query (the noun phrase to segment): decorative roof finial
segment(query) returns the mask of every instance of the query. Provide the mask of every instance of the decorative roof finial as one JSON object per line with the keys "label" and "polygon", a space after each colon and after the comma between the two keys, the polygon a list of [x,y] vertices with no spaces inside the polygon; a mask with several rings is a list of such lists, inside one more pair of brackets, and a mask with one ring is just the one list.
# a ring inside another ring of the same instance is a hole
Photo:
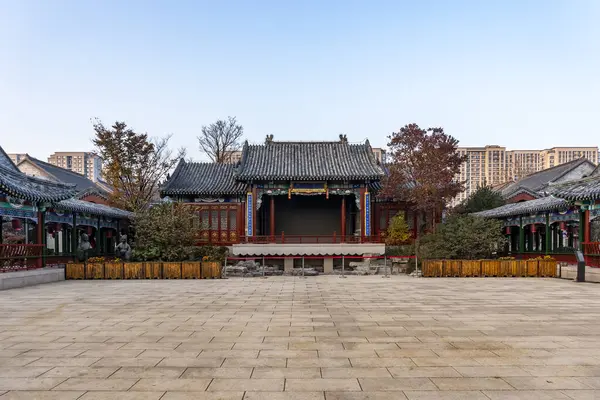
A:
{"label": "decorative roof finial", "polygon": [[348,143],[348,140],[346,134],[341,134],[339,135],[340,141],[340,143]]}
{"label": "decorative roof finial", "polygon": [[273,139],[274,135],[272,134],[268,135],[266,135],[265,144],[268,144],[273,142]]}

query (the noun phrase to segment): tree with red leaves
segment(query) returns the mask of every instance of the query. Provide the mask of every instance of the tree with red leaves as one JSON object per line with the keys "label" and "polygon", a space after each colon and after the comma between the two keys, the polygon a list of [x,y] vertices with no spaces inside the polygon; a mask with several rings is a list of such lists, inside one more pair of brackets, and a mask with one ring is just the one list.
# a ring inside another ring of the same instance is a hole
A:
{"label": "tree with red leaves", "polygon": [[439,216],[449,200],[453,198],[463,190],[463,184],[455,179],[465,158],[457,153],[458,140],[444,132],[443,128],[432,128],[422,129],[415,123],[402,127],[399,132],[394,132],[389,136],[388,151],[389,173],[386,179],[382,193],[383,197],[398,199],[411,203],[415,211],[427,211]]}

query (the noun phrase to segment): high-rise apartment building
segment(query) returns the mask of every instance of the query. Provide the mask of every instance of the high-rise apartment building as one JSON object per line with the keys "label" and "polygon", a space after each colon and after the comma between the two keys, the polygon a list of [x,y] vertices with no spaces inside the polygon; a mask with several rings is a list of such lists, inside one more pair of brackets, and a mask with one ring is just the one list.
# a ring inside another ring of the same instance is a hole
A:
{"label": "high-rise apartment building", "polygon": [[488,145],[483,147],[458,147],[458,153],[467,157],[466,161],[461,166],[460,172],[456,178],[465,184],[465,190],[461,193],[451,202],[452,206],[459,204],[480,187],[485,186],[492,186],[521,178],[532,173],[584,157],[597,165],[600,160],[598,147],[554,147],[550,149],[538,150],[508,150],[504,147],[496,145]]}
{"label": "high-rise apartment building", "polygon": [[48,163],[70,170],[85,176],[96,183],[101,177],[102,167],[102,159],[96,154],[88,152],[54,152],[48,159]]}

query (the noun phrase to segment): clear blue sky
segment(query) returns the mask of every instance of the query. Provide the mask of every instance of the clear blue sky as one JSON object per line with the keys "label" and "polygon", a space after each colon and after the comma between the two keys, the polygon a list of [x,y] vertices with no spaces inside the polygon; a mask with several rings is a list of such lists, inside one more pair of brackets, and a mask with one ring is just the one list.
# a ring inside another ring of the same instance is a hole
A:
{"label": "clear blue sky", "polygon": [[557,145],[600,145],[600,0],[349,1],[317,0],[290,1],[122,1],[0,0],[0,143],[7,152],[26,152],[43,158],[55,150],[90,150],[92,133],[90,118],[98,117],[108,124],[121,119],[137,130],[156,136],[173,133],[172,146],[185,146],[191,158],[202,159],[195,139],[202,126],[229,115],[238,116],[250,141],[260,142],[266,134],[274,134],[276,140],[328,140],[346,132],[350,141],[361,141],[368,137],[374,146],[385,145],[387,134],[412,121],[424,126],[442,126],[464,145],[502,144],[512,148],[539,148]]}

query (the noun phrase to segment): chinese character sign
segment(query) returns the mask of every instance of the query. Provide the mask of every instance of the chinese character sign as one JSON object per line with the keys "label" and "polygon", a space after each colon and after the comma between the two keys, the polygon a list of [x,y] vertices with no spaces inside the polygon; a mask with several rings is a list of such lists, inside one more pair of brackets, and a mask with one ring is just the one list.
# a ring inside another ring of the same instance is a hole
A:
{"label": "chinese character sign", "polygon": [[247,193],[246,204],[246,236],[251,237],[249,236],[253,236],[253,214],[254,210],[253,203],[253,197],[252,193]]}

